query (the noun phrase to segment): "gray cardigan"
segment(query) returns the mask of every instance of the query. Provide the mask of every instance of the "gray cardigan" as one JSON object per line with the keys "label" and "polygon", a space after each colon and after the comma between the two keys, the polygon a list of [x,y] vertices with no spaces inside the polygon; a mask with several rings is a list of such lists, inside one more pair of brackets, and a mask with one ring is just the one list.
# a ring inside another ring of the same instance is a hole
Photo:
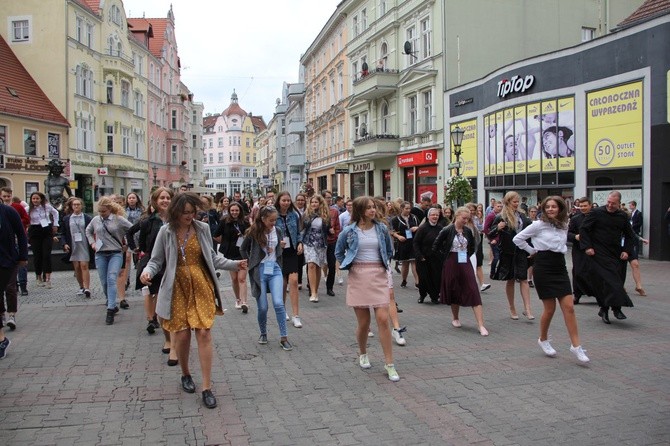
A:
{"label": "gray cardigan", "polygon": [[[265,257],[265,253],[258,243],[251,237],[247,235],[244,240],[240,248],[240,252],[243,258],[248,260],[249,277],[251,285],[251,295],[255,298],[259,298],[261,293],[260,280],[260,263]],[[276,248],[276,260],[280,268],[282,268],[283,258],[283,248],[280,243],[283,239],[283,233],[280,228],[275,226],[275,228],[279,242]]]}
{"label": "gray cardigan", "polygon": [[[171,317],[171,311],[174,280],[177,264],[178,252],[176,234],[170,225],[164,225],[159,231],[151,254],[151,258],[142,273],[148,272],[153,277],[165,268],[165,272],[159,288],[156,310],[158,316],[169,321]],[[223,309],[215,269],[228,270],[239,270],[239,261],[229,260],[213,249],[210,229],[208,224],[195,220],[193,224],[200,244],[210,277],[214,285],[215,297],[217,312]]]}

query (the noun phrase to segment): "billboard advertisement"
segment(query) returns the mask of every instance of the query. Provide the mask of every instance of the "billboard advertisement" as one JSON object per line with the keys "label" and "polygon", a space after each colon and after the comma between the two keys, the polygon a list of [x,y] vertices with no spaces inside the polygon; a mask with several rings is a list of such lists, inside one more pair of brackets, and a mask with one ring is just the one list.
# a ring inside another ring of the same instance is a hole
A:
{"label": "billboard advertisement", "polygon": [[[477,163],[477,123],[476,119],[454,124],[452,124],[450,132],[454,130],[457,126],[464,130],[465,132],[462,139],[460,160],[462,164],[460,170],[461,175],[465,177],[476,177],[478,168]],[[456,162],[453,151],[453,144],[450,154],[450,162]]]}
{"label": "billboard advertisement", "polygon": [[587,126],[588,170],[636,167],[642,166],[643,156],[643,85],[642,81],[632,83],[587,93]]}
{"label": "billboard advertisement", "polygon": [[574,170],[575,139],[574,134],[574,97],[563,97],[535,103],[524,104],[494,112],[484,117],[485,134],[484,141],[485,166],[484,171],[486,175],[502,175],[547,172],[562,170],[569,171]]}

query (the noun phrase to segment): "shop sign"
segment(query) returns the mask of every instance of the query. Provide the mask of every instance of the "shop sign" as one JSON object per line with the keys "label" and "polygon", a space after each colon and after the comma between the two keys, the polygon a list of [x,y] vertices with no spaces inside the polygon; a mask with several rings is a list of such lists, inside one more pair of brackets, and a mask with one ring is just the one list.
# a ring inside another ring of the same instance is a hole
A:
{"label": "shop sign", "polygon": [[99,167],[97,170],[98,175],[99,175],[103,176],[108,175],[108,168],[106,167]]}
{"label": "shop sign", "polygon": [[348,174],[349,172],[349,165],[347,164],[340,164],[336,165],[334,170],[335,174]]}
{"label": "shop sign", "polygon": [[374,162],[366,162],[351,164],[350,169],[350,173],[355,173],[362,172],[371,171],[375,169]]}
{"label": "shop sign", "polygon": [[413,166],[431,164],[437,164],[437,149],[429,149],[431,150],[426,150],[409,154],[401,155],[397,156],[397,165],[400,167]]}
{"label": "shop sign", "polygon": [[132,179],[134,180],[130,180],[130,185],[131,189],[141,189],[143,185],[141,184],[143,183],[142,180],[138,180]]}
{"label": "shop sign", "polygon": [[3,169],[14,170],[43,171],[47,171],[48,167],[46,164],[40,165],[38,160],[34,159],[18,157],[14,157],[7,155],[3,155],[4,163]]}
{"label": "shop sign", "polygon": [[524,77],[516,75],[509,79],[503,79],[498,82],[497,95],[498,97],[503,98],[510,93],[523,93],[531,87],[534,83],[535,79],[533,75],[528,75]]}
{"label": "shop sign", "polygon": [[143,178],[147,175],[146,174],[139,172],[127,171],[119,170],[116,172],[116,176],[122,178],[134,178],[139,179]]}
{"label": "shop sign", "polygon": [[437,167],[435,166],[430,166],[432,167],[427,167],[417,168],[417,176],[420,177],[436,177],[437,175]]}
{"label": "shop sign", "polygon": [[291,173],[290,176],[290,182],[295,184],[300,183],[300,177],[301,177],[300,173]]}

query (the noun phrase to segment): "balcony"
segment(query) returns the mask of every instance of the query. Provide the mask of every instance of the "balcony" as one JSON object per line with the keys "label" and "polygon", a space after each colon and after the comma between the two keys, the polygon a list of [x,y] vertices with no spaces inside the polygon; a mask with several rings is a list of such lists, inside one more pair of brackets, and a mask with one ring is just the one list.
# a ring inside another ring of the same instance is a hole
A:
{"label": "balcony", "polygon": [[287,95],[289,102],[298,102],[304,99],[305,93],[305,87],[304,83],[297,83],[291,84],[289,86]]}
{"label": "balcony", "polygon": [[304,116],[300,115],[293,115],[289,117],[287,127],[287,134],[295,134],[300,135],[305,133],[305,121]]}
{"label": "balcony", "polygon": [[361,75],[354,80],[353,87],[353,92],[356,99],[365,100],[372,100],[380,98],[395,92],[398,84],[400,75],[398,70],[392,69],[384,69],[380,68]]}
{"label": "balcony", "polygon": [[169,129],[167,133],[167,139],[170,141],[185,141],[185,134],[186,133],[181,130],[175,129]]}
{"label": "balcony", "polygon": [[400,145],[400,140],[399,135],[382,134],[380,135],[368,135],[354,141],[354,158],[363,157],[373,158],[396,155],[399,151]]}

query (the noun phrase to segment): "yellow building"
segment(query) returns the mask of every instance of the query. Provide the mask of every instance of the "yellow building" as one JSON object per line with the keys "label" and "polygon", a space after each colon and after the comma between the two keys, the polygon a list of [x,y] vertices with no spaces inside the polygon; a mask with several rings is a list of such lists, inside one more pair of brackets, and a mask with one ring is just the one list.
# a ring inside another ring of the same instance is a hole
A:
{"label": "yellow building", "polygon": [[27,201],[30,194],[36,191],[45,192],[45,182],[47,175],[47,164],[54,159],[69,159],[67,144],[69,125],[67,121],[34,80],[12,51],[6,40],[0,36],[0,122],[0,187],[12,187],[15,196]]}
{"label": "yellow building", "polygon": [[122,1],[75,0],[57,1],[24,0],[20,2],[3,2],[0,18],[8,26],[0,26],[0,34],[6,38],[12,50],[58,109],[72,124],[73,128],[61,143],[69,149],[67,158],[71,163],[70,179],[75,181],[76,195],[84,197],[87,211],[92,211],[92,205],[99,195],[113,193],[148,192],[149,182],[147,171],[146,138],[146,102],[147,92],[146,69],[148,49],[130,35]]}

